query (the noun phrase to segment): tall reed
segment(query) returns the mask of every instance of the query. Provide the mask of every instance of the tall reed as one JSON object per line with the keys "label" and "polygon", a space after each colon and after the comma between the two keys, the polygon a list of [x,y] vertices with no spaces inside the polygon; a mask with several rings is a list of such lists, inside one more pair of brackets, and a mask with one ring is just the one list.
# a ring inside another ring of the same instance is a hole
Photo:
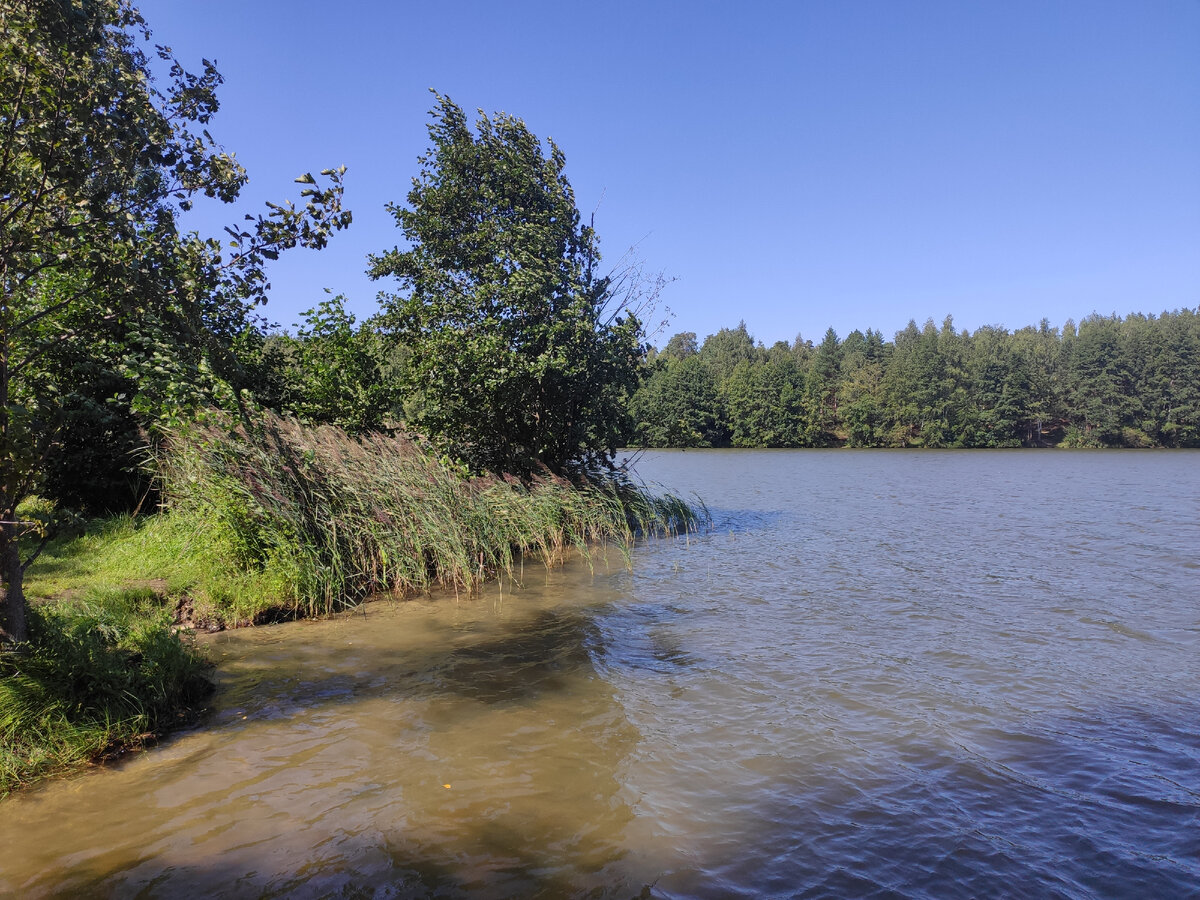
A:
{"label": "tall reed", "polygon": [[373,592],[424,590],[434,585],[472,586],[498,572],[511,572],[518,557],[531,554],[553,565],[570,547],[584,551],[598,543],[614,542],[625,548],[639,535],[672,533],[696,527],[699,514],[679,498],[651,496],[623,477],[612,475],[573,482],[547,474],[528,483],[497,477],[472,478],[403,436],[372,435],[358,439],[332,427],[311,428],[268,414],[251,423],[199,423],[172,434],[158,463],[166,501],[172,512],[193,522],[217,556],[244,571],[273,571],[284,595],[278,599],[286,611],[302,615],[323,614],[352,605]]}

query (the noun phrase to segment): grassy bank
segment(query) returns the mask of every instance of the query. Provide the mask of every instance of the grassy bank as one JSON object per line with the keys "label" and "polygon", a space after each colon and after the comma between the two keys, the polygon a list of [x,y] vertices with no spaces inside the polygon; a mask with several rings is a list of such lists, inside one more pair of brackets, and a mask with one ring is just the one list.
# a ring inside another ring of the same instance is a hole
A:
{"label": "grassy bank", "polygon": [[532,557],[554,566],[573,548],[586,555],[600,543],[628,547],[638,535],[671,533],[696,526],[698,513],[677,498],[651,496],[617,475],[574,482],[548,476],[526,484],[494,477],[473,478],[403,437],[352,438],[334,428],[311,429],[271,416],[249,425],[196,424],[173,435],[158,462],[165,506],[157,515],[91,522],[82,532],[53,542],[30,570],[25,587],[32,604],[32,639],[23,652],[0,654],[0,792],[146,742],[192,715],[206,694],[202,657],[175,624],[221,627],[337,612],[379,591],[409,594],[440,586],[468,590]]}
{"label": "grassy bank", "polygon": [[149,591],[110,592],[93,600],[37,605],[30,611],[30,641],[18,652],[0,653],[0,796],[37,779],[141,746],[167,730],[191,719],[212,688],[204,673],[205,663],[188,639],[177,634]]}

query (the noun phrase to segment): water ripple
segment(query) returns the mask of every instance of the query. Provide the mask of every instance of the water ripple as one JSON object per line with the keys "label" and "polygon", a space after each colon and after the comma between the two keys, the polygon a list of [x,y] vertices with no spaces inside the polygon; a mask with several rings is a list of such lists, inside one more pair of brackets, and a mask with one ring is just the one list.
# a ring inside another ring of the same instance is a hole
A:
{"label": "water ripple", "polygon": [[677,540],[649,541],[635,549],[632,569],[604,557],[546,574],[526,568],[522,584],[474,596],[378,605],[336,620],[223,635],[213,640],[223,683],[211,722],[142,758],[7,801],[0,834],[6,853],[0,893],[23,896],[759,898],[1200,897],[1200,623],[1197,619],[1200,473],[1196,454],[948,453],[701,453],[644,455],[645,475],[711,502],[713,528]]}

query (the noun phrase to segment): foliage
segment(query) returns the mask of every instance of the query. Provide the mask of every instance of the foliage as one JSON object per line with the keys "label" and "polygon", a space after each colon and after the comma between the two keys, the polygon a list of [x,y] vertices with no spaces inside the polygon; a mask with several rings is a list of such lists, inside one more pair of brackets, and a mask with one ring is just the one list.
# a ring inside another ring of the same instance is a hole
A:
{"label": "foliage", "polygon": [[396,414],[404,398],[399,383],[399,372],[407,355],[406,349],[392,346],[376,329],[365,324],[357,327],[355,317],[345,310],[344,297],[338,295],[325,300],[317,307],[304,312],[306,320],[294,338],[286,334],[276,339],[275,350],[282,356],[285,386],[275,408],[283,410],[308,424],[338,426],[354,435],[382,429],[401,417]]}
{"label": "foliage", "polygon": [[798,447],[806,438],[809,418],[805,409],[806,379],[795,360],[789,354],[765,359],[759,366],[744,361],[737,365],[725,383],[725,394],[732,435],[731,442],[735,447]]}
{"label": "foliage", "polygon": [[712,374],[718,390],[723,390],[726,381],[741,363],[750,363],[759,358],[754,342],[746,327],[745,322],[741,321],[735,329],[722,329],[706,339],[699,352],[702,360]]}
{"label": "foliage", "polygon": [[723,425],[724,416],[715,381],[710,371],[696,355],[675,358],[664,355],[650,367],[640,388],[633,396],[630,407],[635,423],[637,440],[646,446],[665,447],[704,447],[721,446],[727,442],[727,427]]}
{"label": "foliage", "polygon": [[[0,639],[24,639],[23,563],[17,552],[17,505],[38,486],[69,408],[89,408],[94,423],[99,397],[114,375],[137,385],[126,410],[170,416],[206,393],[236,399],[237,342],[248,326],[250,305],[266,298],[265,263],[292,246],[322,247],[332,232],[349,224],[349,213],[341,209],[341,170],[327,172],[332,186],[321,188],[310,174],[300,177],[302,206],[271,203],[269,212],[228,231],[228,244],[179,233],[176,220],[198,195],[232,202],[247,179],[243,168],[215,143],[205,128],[216,108],[220,74],[207,59],[199,76],[187,72],[164,46],[155,48],[159,68],[166,69],[166,88],[158,88],[144,45],[151,33],[128,0],[0,0],[0,347],[0,562],[6,594],[0,613]],[[92,342],[120,359],[74,390],[81,368],[64,347]],[[113,426],[115,452],[127,444],[128,421]]]}
{"label": "foliage", "polygon": [[213,687],[204,674],[205,663],[193,646],[170,628],[170,620],[145,591],[112,593],[103,600],[32,608],[29,642],[20,653],[0,653],[0,795],[51,773],[72,768],[104,756],[139,747],[169,727],[193,714]]}
{"label": "foliage", "polygon": [[682,332],[673,336],[662,351],[661,355],[665,358],[685,359],[698,353],[699,349],[697,341],[697,335],[693,332]]}
{"label": "foliage", "polygon": [[744,324],[712,334],[693,354],[694,334],[676,335],[646,369],[643,383],[629,405],[638,424],[637,439],[642,446],[788,446],[1009,447],[1060,444],[1066,447],[1200,447],[1200,312],[1187,309],[1154,315],[1088,316],[1077,326],[1069,322],[1061,333],[1045,322],[1011,332],[996,326],[958,332],[948,316],[940,329],[930,319],[920,329],[913,320],[888,343],[878,331],[854,331],[842,341],[831,328],[817,347],[798,339],[794,347],[755,345]]}
{"label": "foliage", "polygon": [[99,514],[134,508],[151,487],[141,465],[145,456],[146,435],[143,423],[132,413],[131,400],[137,393],[137,385],[128,373],[122,371],[126,345],[116,323],[97,327],[74,321],[89,311],[80,303],[79,308],[65,311],[63,318],[79,333],[90,332],[88,340],[65,341],[49,346],[40,363],[40,376],[54,385],[53,405],[57,427],[47,426],[53,437],[52,453],[47,453],[37,485],[38,494],[64,508]]}
{"label": "foliage", "polygon": [[404,382],[415,401],[409,425],[430,437],[439,449],[465,461],[476,471],[508,472],[527,476],[543,467],[557,474],[606,464],[630,432],[626,404],[637,383],[641,328],[637,315],[619,305],[612,279],[594,274],[599,257],[593,228],[581,224],[561,150],[549,141],[549,156],[521,119],[503,113],[479,116],[473,131],[460,107],[439,94],[429,129],[431,144],[407,198],[409,206],[388,205],[409,246],[370,257],[372,278],[397,277],[407,292],[384,296],[384,323],[412,351]]}

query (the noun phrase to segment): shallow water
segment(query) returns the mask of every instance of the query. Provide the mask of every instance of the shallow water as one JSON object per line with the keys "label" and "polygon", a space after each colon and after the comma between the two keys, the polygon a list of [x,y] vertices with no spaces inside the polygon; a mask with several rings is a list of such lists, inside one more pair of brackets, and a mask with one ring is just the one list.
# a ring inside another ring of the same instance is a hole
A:
{"label": "shallow water", "polygon": [[705,497],[715,521],[709,533],[639,546],[628,570],[617,553],[548,573],[529,565],[519,586],[505,582],[474,597],[374,603],[345,618],[226,633],[209,642],[221,676],[215,711],[206,724],[114,769],[100,770],[4,801],[0,823],[0,893],[23,896],[268,897],[573,896],[1200,897],[1200,455],[1192,453],[693,451],[643,455],[637,469],[648,479]]}

